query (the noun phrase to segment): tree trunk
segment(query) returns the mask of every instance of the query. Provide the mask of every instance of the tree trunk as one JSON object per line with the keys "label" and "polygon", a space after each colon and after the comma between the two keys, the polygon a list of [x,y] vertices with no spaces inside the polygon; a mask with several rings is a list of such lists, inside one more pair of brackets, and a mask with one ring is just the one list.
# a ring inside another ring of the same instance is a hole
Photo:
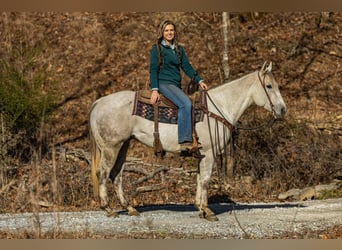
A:
{"label": "tree trunk", "polygon": [[[222,65],[224,73],[224,82],[228,80],[230,75],[229,59],[228,54],[228,47],[229,37],[231,26],[230,22],[229,13],[227,12],[223,12],[222,15],[222,32],[223,46],[223,50]],[[225,166],[225,172],[224,183],[228,185],[229,182],[233,177],[235,162],[234,153],[229,151],[233,150],[231,147],[230,149],[226,156],[225,156],[227,160]]]}
{"label": "tree trunk", "polygon": [[230,70],[228,60],[228,35],[230,28],[230,22],[229,13],[227,12],[223,12],[222,15],[222,28],[223,46],[223,54],[222,63],[224,74],[224,81],[225,81],[229,79]]}

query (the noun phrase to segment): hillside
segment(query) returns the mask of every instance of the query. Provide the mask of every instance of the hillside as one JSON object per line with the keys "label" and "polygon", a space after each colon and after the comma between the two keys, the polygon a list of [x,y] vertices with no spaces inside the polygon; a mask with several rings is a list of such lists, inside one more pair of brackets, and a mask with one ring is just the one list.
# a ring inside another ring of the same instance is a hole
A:
{"label": "hillside", "polygon": [[[65,13],[46,12],[40,13],[2,13],[0,19],[0,54],[7,56],[16,45],[21,44],[32,47],[41,46],[41,54],[34,58],[35,66],[32,70],[43,69],[49,77],[44,87],[51,89],[56,93],[56,105],[52,117],[42,125],[41,131],[48,148],[46,154],[36,163],[33,158],[30,162],[11,161],[12,165],[2,169],[2,196],[7,190],[14,201],[10,206],[4,198],[0,205],[0,210],[24,211],[34,209],[28,194],[33,193],[49,204],[54,202],[65,209],[98,209],[97,203],[92,200],[92,187],[90,182],[88,116],[91,104],[100,97],[125,89],[137,90],[147,88],[149,79],[149,50],[155,42],[158,24],[167,17],[177,22],[181,41],[192,64],[211,88],[223,82],[222,56],[221,13]],[[273,73],[280,85],[280,89],[288,108],[286,120],[275,124],[272,128],[265,128],[255,131],[241,131],[238,140],[237,160],[234,178],[222,187],[217,175],[213,176],[211,201],[223,199],[242,200],[274,200],[279,192],[327,182],[341,177],[342,127],[341,87],[342,57],[341,43],[342,13],[230,13],[229,52],[230,81],[261,67],[265,60],[274,61]],[[129,156],[148,162],[156,162],[176,169],[165,181],[162,193],[151,192],[139,195],[133,199],[135,205],[162,203],[191,203],[193,199],[195,180],[189,161],[168,154],[165,160],[154,159],[152,150],[132,140]],[[241,124],[247,127],[263,124],[267,115],[264,111],[252,108],[241,118]],[[53,199],[52,177],[57,177],[59,200]],[[37,185],[43,190],[28,192],[33,185]],[[53,161],[57,158],[57,171],[52,172]],[[183,77],[184,84],[189,78]]]}

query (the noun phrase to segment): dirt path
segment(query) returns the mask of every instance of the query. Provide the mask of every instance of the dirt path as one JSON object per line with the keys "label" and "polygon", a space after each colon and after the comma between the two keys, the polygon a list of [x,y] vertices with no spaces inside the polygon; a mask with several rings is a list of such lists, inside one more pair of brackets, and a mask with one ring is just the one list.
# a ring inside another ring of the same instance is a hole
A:
{"label": "dirt path", "polygon": [[216,222],[209,222],[198,217],[198,213],[193,206],[177,205],[171,205],[147,207],[142,207],[138,209],[141,213],[141,217],[130,217],[124,212],[117,218],[108,218],[103,211],[38,213],[4,214],[0,214],[0,231],[19,233],[24,231],[33,233],[39,229],[43,233],[47,232],[84,233],[95,235],[105,235],[109,236],[139,233],[152,233],[161,235],[180,234],[187,238],[191,238],[195,236],[204,236],[208,238],[263,238],[280,235],[287,232],[300,232],[308,229],[315,230],[325,229],[330,226],[342,225],[342,198],[337,199],[319,200],[291,203],[242,203],[234,205],[230,204],[214,204],[210,206],[220,219]]}

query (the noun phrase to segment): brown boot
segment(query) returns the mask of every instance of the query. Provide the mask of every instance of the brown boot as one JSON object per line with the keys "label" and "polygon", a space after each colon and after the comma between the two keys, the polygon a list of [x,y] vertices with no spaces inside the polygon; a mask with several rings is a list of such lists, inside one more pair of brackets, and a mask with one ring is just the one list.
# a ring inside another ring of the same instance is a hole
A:
{"label": "brown boot", "polygon": [[180,146],[180,151],[189,151],[191,150],[193,146],[192,142],[183,142],[185,143],[181,143]]}

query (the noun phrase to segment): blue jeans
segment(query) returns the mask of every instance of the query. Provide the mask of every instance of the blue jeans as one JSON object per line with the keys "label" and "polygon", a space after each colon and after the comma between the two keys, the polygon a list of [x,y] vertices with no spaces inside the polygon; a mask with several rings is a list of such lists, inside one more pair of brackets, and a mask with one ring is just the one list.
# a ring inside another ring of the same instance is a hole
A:
{"label": "blue jeans", "polygon": [[192,142],[192,116],[191,112],[192,108],[192,104],[190,100],[187,95],[183,91],[183,90],[176,86],[172,84],[159,84],[159,89],[160,93],[173,102],[178,108],[178,143],[188,142]]}

